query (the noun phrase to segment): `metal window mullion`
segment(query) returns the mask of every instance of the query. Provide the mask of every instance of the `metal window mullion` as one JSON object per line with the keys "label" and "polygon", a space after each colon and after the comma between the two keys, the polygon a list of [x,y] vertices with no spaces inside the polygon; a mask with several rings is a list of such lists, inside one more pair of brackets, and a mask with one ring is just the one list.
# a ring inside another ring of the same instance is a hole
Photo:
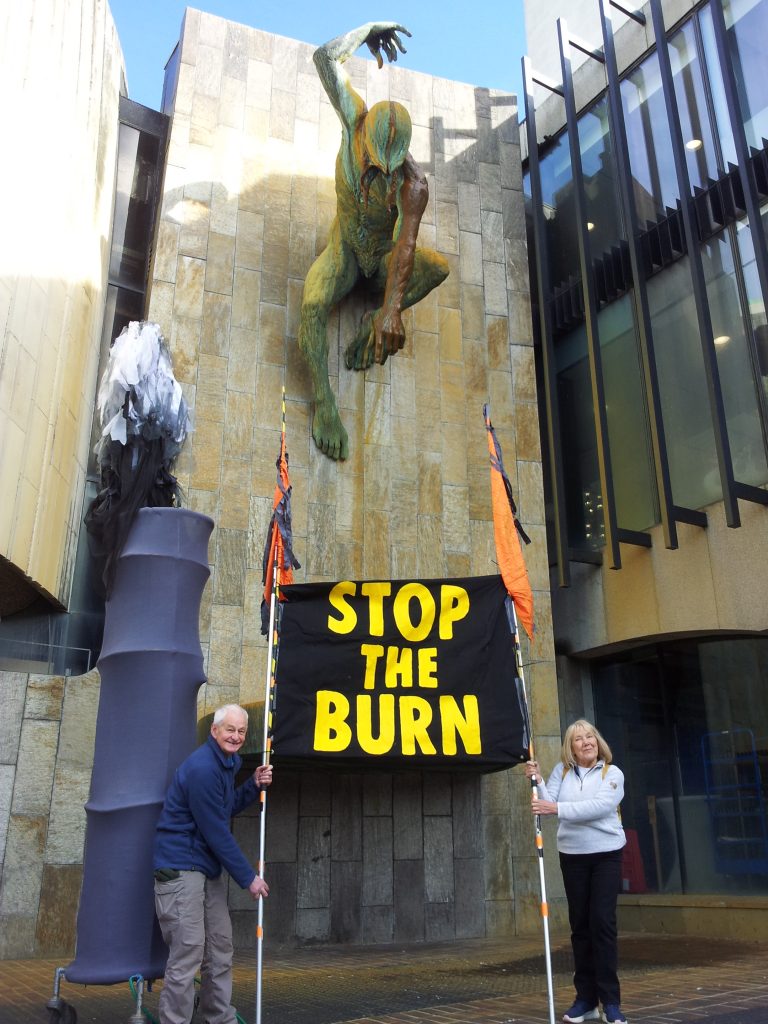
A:
{"label": "metal window mullion", "polygon": [[671,143],[677,181],[682,222],[689,259],[696,312],[714,431],[716,452],[722,489],[726,523],[731,528],[740,526],[740,520],[724,406],[699,240],[694,224],[690,182],[684,153],[679,113],[660,0],[650,0],[651,9],[662,88],[671,137]]}
{"label": "metal window mullion", "polygon": [[607,424],[603,375],[597,321],[597,304],[594,280],[589,263],[584,185],[570,55],[568,51],[570,44],[566,23],[562,18],[557,20],[567,128],[569,141],[576,222],[576,231],[585,315],[585,323],[595,426],[600,483],[603,496],[603,509],[606,545],[609,557],[609,567],[617,569],[621,568],[621,562]]}
{"label": "metal window mullion", "polygon": [[540,170],[536,132],[535,105],[533,94],[533,76],[529,59],[525,56],[522,61],[533,225],[537,291],[538,297],[546,415],[546,438],[549,457],[553,503],[553,521],[559,586],[565,587],[570,585],[566,507],[566,494],[562,458],[559,409],[557,399],[557,376],[552,335],[551,298]]}
{"label": "metal window mullion", "polygon": [[674,505],[663,419],[661,400],[644,268],[639,243],[639,229],[632,186],[632,177],[626,128],[624,121],[612,19],[607,7],[607,0],[599,0],[608,91],[610,121],[616,155],[620,197],[627,234],[639,346],[644,378],[656,482],[659,497],[661,521],[665,545],[669,549],[677,549],[678,543]]}
{"label": "metal window mullion", "polygon": [[[745,206],[754,250],[756,267],[764,305],[764,309],[768,310],[768,244],[762,225],[759,198],[739,100],[733,65],[728,50],[726,25],[721,0],[711,0],[710,7],[718,57],[721,69],[727,108],[733,136],[739,175],[745,200]],[[763,388],[756,381],[758,393],[762,397]],[[756,353],[753,351],[753,365],[757,365]],[[746,336],[752,340],[752,331],[746,331]],[[761,409],[765,405],[761,399]]]}
{"label": "metal window mullion", "polygon": [[638,24],[645,26],[646,22],[645,16],[638,10],[624,6],[616,0],[609,0],[610,5],[614,7],[626,16]]}

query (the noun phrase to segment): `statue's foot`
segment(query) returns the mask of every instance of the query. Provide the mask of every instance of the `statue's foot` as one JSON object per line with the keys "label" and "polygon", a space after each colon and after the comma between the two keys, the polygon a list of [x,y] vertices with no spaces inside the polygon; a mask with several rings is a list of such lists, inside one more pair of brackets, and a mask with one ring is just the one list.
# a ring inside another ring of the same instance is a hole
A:
{"label": "statue's foot", "polygon": [[375,345],[373,322],[374,311],[369,311],[363,315],[354,340],[349,344],[345,352],[345,364],[348,369],[365,370],[374,363]]}
{"label": "statue's foot", "polygon": [[348,434],[342,423],[333,396],[328,400],[316,402],[313,418],[312,429],[313,438],[319,449],[326,455],[335,460],[345,460],[348,456]]}

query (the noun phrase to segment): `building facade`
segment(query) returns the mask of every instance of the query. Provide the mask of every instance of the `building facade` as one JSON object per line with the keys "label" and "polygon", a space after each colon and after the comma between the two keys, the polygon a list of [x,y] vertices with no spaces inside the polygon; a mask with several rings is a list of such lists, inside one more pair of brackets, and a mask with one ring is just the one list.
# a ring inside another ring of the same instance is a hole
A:
{"label": "building facade", "polygon": [[763,565],[768,551],[766,248],[768,99],[761,42],[768,24],[768,5],[760,0],[702,3],[651,3],[614,21],[615,7],[596,0],[589,39],[559,19],[555,55],[541,74],[536,53],[525,65],[528,221],[540,376],[555,640],[563,718],[586,713],[606,735],[628,782],[622,813],[635,857],[621,901],[623,926],[763,934],[768,892],[768,836],[765,776],[768,766],[768,585]]}
{"label": "building facade", "polygon": [[[295,339],[304,275],[326,240],[335,209],[333,176],[341,129],[312,64],[312,47],[189,9],[167,69],[162,111],[148,111],[125,98],[118,41],[103,0],[67,0],[65,24],[103,28],[92,47],[75,38],[69,60],[83,62],[71,81],[62,75],[61,92],[92,83],[80,117],[94,130],[79,158],[105,161],[98,191],[106,215],[89,244],[99,254],[98,285],[87,290],[92,331],[76,334],[84,359],[69,369],[81,391],[53,407],[74,405],[79,416],[73,489],[62,537],[48,529],[61,584],[3,548],[10,572],[21,575],[34,599],[0,621],[0,953],[7,957],[69,954],[73,947],[98,692],[98,629],[75,645],[69,639],[74,610],[99,618],[87,582],[87,549],[78,525],[96,482],[89,453],[98,367],[125,321],[144,317],[160,323],[196,424],[176,469],[189,507],[215,519],[200,630],[208,677],[199,704],[201,720],[222,702],[237,700],[257,710],[263,699],[267,651],[260,629],[262,549],[272,504],[284,384],[299,581],[462,577],[495,572],[487,445],[481,407],[488,400],[522,517],[533,541],[527,553],[538,627],[535,661],[523,646],[540,749],[555,752],[561,734],[553,646],[516,98],[500,93],[354,58],[347,63],[354,86],[368,104],[392,97],[409,108],[414,126],[412,152],[428,176],[431,197],[421,224],[420,243],[441,252],[451,268],[448,280],[404,316],[410,342],[397,356],[363,374],[344,369],[343,350],[363,307],[355,296],[331,319],[330,377],[351,442],[349,460],[334,464],[312,442],[309,379]],[[278,782],[270,793],[266,929],[272,942],[374,942],[440,940],[529,932],[540,927],[538,876],[526,786],[520,772],[475,773],[281,771],[276,755]],[[252,944],[254,903],[233,886],[231,900],[237,940]],[[26,344],[9,319],[0,376],[4,396],[13,394],[9,340]],[[235,827],[244,848],[257,859],[258,818],[244,816]],[[25,488],[21,461],[2,478],[8,494]],[[15,81],[40,81],[41,96],[48,90],[45,59]],[[9,45],[18,54],[30,48],[21,15]],[[552,880],[552,925],[564,922],[562,891]],[[109,90],[102,88],[101,64],[106,52],[115,73]],[[41,316],[59,315],[43,302]],[[81,665],[71,648],[88,652]]]}
{"label": "building facade", "polygon": [[[297,333],[304,277],[327,239],[336,208],[334,173],[341,128],[312,61],[313,47],[189,9],[178,46],[167,67],[164,108],[172,121],[148,316],[166,326],[177,374],[194,409],[195,429],[178,465],[190,506],[211,516],[217,524],[211,543],[211,573],[201,626],[209,679],[200,697],[201,713],[233,698],[255,706],[263,700],[266,647],[260,631],[262,552],[274,487],[281,388],[284,384],[298,581],[435,578],[481,574],[495,570],[483,402],[488,400],[534,540],[529,561],[541,637],[532,683],[537,689],[536,721],[541,735],[554,744],[559,732],[549,598],[516,100],[511,96],[413,72],[404,61],[380,71],[373,61],[352,58],[344,64],[353,86],[369,107],[379,100],[399,100],[413,121],[412,154],[427,176],[430,196],[418,243],[441,253],[451,267],[447,280],[405,314],[408,343],[401,353],[362,375],[344,367],[344,349],[364,308],[360,294],[341,304],[329,327],[331,383],[351,442],[347,461],[331,462],[312,442],[309,374],[298,350]],[[375,942],[437,940],[529,930],[538,926],[537,870],[525,806],[529,797],[519,771],[488,775],[418,772],[337,773],[281,770],[278,749],[270,808],[268,933],[277,941]],[[236,933],[244,942],[253,934],[254,906],[247,894],[231,891]],[[235,825],[246,848],[256,857],[254,820]],[[329,37],[352,26],[329,25]]]}

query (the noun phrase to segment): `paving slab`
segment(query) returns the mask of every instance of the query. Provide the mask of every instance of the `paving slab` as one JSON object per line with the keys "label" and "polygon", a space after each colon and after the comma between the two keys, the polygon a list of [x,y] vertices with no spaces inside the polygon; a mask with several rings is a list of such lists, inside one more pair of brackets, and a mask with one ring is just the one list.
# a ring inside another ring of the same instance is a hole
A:
{"label": "paving slab", "polygon": [[[549,1013],[542,940],[528,937],[414,945],[358,946],[318,946],[293,949],[263,947],[262,1024],[549,1024]],[[705,1021],[709,1024],[768,1024],[768,943],[652,935],[625,935],[620,940],[620,968],[623,1008],[631,1024],[684,1024]],[[60,964],[52,960],[0,961],[0,1024],[60,1024],[44,1007],[52,993],[54,970]],[[74,986],[63,980],[60,995],[76,1010],[78,1024],[131,1024],[135,1006],[128,984],[112,986]],[[234,1002],[246,1024],[255,1021],[256,951],[239,951],[236,957]],[[567,939],[555,938],[551,944],[556,1021],[572,1001],[570,947]],[[157,1019],[157,1001],[162,982],[157,982],[143,999],[147,1024]]]}

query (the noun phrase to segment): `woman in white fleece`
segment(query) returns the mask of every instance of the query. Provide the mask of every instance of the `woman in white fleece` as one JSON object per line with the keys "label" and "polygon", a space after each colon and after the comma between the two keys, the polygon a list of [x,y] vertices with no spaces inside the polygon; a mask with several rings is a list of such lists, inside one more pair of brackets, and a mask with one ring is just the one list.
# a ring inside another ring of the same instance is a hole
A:
{"label": "woman in white fleece", "polygon": [[600,1019],[599,1002],[603,1007],[603,1019],[610,1024],[627,1024],[620,1008],[620,988],[617,973],[617,940],[616,907],[621,875],[622,850],[626,841],[618,809],[624,794],[624,774],[613,764],[610,748],[595,727],[585,720],[578,720],[566,729],[560,758],[545,786],[536,761],[528,761],[524,770],[528,779],[536,779],[536,790],[532,799],[533,814],[558,816],[557,842],[568,905],[574,963],[575,1003],[563,1016],[563,1021],[571,1024]]}

